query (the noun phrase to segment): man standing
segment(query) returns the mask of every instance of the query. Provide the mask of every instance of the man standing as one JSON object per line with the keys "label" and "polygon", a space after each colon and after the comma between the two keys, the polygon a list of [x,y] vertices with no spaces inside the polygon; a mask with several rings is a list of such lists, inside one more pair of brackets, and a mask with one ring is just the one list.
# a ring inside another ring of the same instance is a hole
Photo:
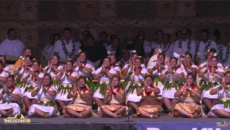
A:
{"label": "man standing", "polygon": [[222,44],[219,48],[219,54],[218,52],[220,62],[221,62],[224,67],[228,67],[226,66],[230,65],[230,48],[229,39],[227,35],[223,35],[221,38]]}
{"label": "man standing", "polygon": [[[174,45],[173,51],[175,52],[173,53],[176,58],[183,57],[183,54],[188,51],[188,52],[192,54],[193,58],[194,57],[196,48],[195,49],[196,42],[189,37],[188,34],[187,29],[183,29],[181,32],[181,35],[182,39],[177,40]],[[180,52],[178,52],[179,48],[180,50],[184,50]]]}
{"label": "man standing", "polygon": [[196,53],[194,53],[198,56],[196,56],[196,60],[200,60],[202,62],[200,63],[206,62],[206,58],[202,59],[200,59],[199,55],[207,55],[208,53],[208,49],[209,51],[212,47],[213,48],[217,50],[217,46],[215,42],[213,40],[209,39],[209,31],[208,29],[204,29],[202,30],[201,31],[201,41],[198,42],[196,46]]}
{"label": "man standing", "polygon": [[63,38],[62,38],[59,40],[55,42],[53,50],[54,54],[58,55],[62,58],[69,59],[77,58],[76,57],[79,53],[79,47],[74,40],[71,39],[72,33],[72,32],[71,28],[67,27],[65,29],[64,27],[63,34]]}
{"label": "man standing", "polygon": [[134,35],[132,31],[128,30],[126,33],[126,40],[120,43],[120,44],[117,49],[116,54],[116,55],[119,61],[120,59],[121,61],[123,50],[135,50],[138,55],[138,56],[142,56],[143,58],[143,63],[145,63],[145,59],[146,57],[144,49],[142,44],[139,42],[135,40]]}
{"label": "man standing", "polygon": [[22,53],[24,48],[25,48],[24,44],[19,40],[17,38],[17,34],[15,29],[13,28],[9,28],[7,32],[8,36],[8,38],[3,41],[0,46],[0,55],[10,55],[16,57],[20,57]]}

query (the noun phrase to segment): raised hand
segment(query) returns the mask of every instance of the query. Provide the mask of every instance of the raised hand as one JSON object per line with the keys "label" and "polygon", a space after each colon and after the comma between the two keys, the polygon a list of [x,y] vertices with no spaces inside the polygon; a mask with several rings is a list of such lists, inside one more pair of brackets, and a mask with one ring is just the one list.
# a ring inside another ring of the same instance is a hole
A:
{"label": "raised hand", "polygon": [[107,83],[107,89],[110,90],[110,87]]}
{"label": "raised hand", "polygon": [[221,86],[223,89],[226,85],[224,76],[222,79]]}
{"label": "raised hand", "polygon": [[22,69],[23,64],[22,60],[21,61],[20,66]]}
{"label": "raised hand", "polygon": [[132,60],[129,60],[129,65],[132,66]]}
{"label": "raised hand", "polygon": [[8,88],[5,84],[3,87],[3,91],[6,92],[8,91]]}
{"label": "raised hand", "polygon": [[77,66],[80,66],[81,65],[80,60],[80,58],[77,58]]}
{"label": "raised hand", "polygon": [[48,68],[52,69],[51,68],[51,61],[48,61]]}
{"label": "raised hand", "polygon": [[[73,87],[73,92],[76,92],[77,90],[76,84],[74,82]],[[78,86],[79,88],[79,85]]]}
{"label": "raised hand", "polygon": [[106,70],[107,69],[103,66],[105,65],[102,65],[102,72],[105,72]]}
{"label": "raised hand", "polygon": [[172,68],[170,64],[168,67],[168,72],[171,73],[172,72]]}

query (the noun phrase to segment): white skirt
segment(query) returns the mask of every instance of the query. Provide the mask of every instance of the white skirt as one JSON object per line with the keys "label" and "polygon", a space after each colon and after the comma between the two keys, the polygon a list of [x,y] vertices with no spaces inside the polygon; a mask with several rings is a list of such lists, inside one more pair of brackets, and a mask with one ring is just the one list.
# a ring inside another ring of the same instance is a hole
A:
{"label": "white skirt", "polygon": [[95,91],[93,95],[93,97],[100,98],[98,99],[103,99],[104,97],[104,95],[100,94],[100,92],[99,91]]}
{"label": "white skirt", "polygon": [[[140,96],[137,96],[136,89],[133,94],[129,94],[131,93],[127,94],[127,103],[128,101],[135,102],[140,102],[142,98],[141,94]],[[125,93],[127,91],[129,87],[127,86],[125,89]]]}
{"label": "white skirt", "polygon": [[32,104],[34,105],[30,106],[28,113],[30,115],[31,115],[35,114],[35,108],[36,108],[44,112],[49,113],[50,116],[54,116],[56,112],[55,108],[51,106],[45,106],[36,104]]}
{"label": "white skirt", "polygon": [[213,95],[210,95],[210,90],[212,89],[208,90],[204,90],[202,93],[202,99],[206,98],[213,99],[217,99],[218,97],[218,95],[217,94]]}
{"label": "white skirt", "polygon": [[[7,104],[9,103],[3,103],[5,104],[0,104],[0,109],[5,110],[7,110],[13,108],[13,114],[15,117],[16,114],[20,114],[20,108],[18,104],[16,103],[11,103]],[[1,118],[1,113],[0,116]]]}
{"label": "white skirt", "polygon": [[32,92],[26,92],[23,94],[23,98],[25,96],[29,98],[30,99],[36,99],[38,102],[38,95],[37,95],[33,97],[31,95]]}
{"label": "white skirt", "polygon": [[164,90],[162,94],[162,97],[173,99],[178,97],[174,97],[174,95],[177,90]]}
{"label": "white skirt", "polygon": [[159,92],[158,97],[160,95],[161,96],[162,95],[164,86],[157,86],[160,90],[160,94]]}
{"label": "white skirt", "polygon": [[63,94],[59,93],[61,94],[57,94],[55,98],[56,99],[58,99],[62,101],[72,101],[74,99],[72,98],[68,99],[67,96],[69,94]]}
{"label": "white skirt", "polygon": [[228,107],[229,108],[224,108],[224,104],[217,104],[215,105],[211,108],[210,113],[211,115],[215,115],[215,112],[214,114],[213,110],[218,109],[220,109],[226,111],[226,112],[230,112],[230,108]]}
{"label": "white skirt", "polygon": [[21,87],[23,88],[20,88],[21,95],[23,95],[25,90],[25,87]]}

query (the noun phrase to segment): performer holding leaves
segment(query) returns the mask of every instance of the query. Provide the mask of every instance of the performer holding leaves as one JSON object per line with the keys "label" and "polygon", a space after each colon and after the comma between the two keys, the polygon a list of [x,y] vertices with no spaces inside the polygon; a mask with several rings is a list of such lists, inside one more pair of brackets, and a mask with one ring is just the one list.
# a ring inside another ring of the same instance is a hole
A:
{"label": "performer holding leaves", "polygon": [[30,55],[26,55],[25,57],[25,61],[24,59],[25,64],[23,66],[23,62],[21,60],[21,65],[17,68],[16,69],[14,72],[14,75],[18,75],[18,80],[21,81],[21,79],[24,74],[25,73],[29,73],[27,72],[32,71],[32,64],[31,66],[33,59],[34,58]]}
{"label": "performer holding leaves", "polygon": [[161,110],[160,103],[158,99],[157,100],[157,96],[160,92],[159,88],[153,86],[153,82],[151,76],[146,76],[145,79],[144,83],[144,87],[140,88],[137,93],[138,96],[142,96],[140,103],[140,105],[137,110],[135,115],[134,113],[132,116],[135,117],[139,116],[153,118],[158,118],[159,115],[160,117]]}
{"label": "performer holding leaves", "polygon": [[25,112],[27,112],[32,104],[35,104],[38,100],[38,96],[31,96],[31,92],[35,90],[35,86],[36,88],[42,80],[42,79],[44,75],[44,73],[40,72],[39,69],[40,63],[36,60],[32,62],[32,71],[27,71],[29,72],[24,73],[22,80],[22,83],[26,83],[26,87],[23,89],[21,89],[21,93],[23,94],[23,101],[25,105]]}
{"label": "performer holding leaves", "polygon": [[76,66],[74,66],[74,72],[75,70],[78,74],[80,76],[78,77],[83,76],[87,78],[92,78],[92,74],[91,74],[94,70],[95,72],[95,70],[94,66],[87,62],[87,57],[86,52],[81,52],[79,55],[78,60],[77,58]]}
{"label": "performer holding leaves", "polygon": [[37,96],[39,97],[38,104],[33,104],[29,109],[28,114],[29,116],[27,117],[39,117],[50,118],[51,116],[55,116],[57,111],[54,103],[54,99],[56,95],[57,89],[57,87],[53,86],[52,87],[52,83],[51,79],[52,79],[50,74],[45,74],[43,78],[42,82],[39,83],[39,87],[38,85],[35,89],[31,94],[32,97],[39,95]]}
{"label": "performer holding leaves", "polygon": [[[116,76],[116,71],[112,68],[111,67],[111,59],[109,57],[105,57],[107,58],[104,58],[102,66],[99,68],[94,72],[93,71],[94,79],[99,81],[100,84],[98,89],[95,92],[93,96],[93,99],[100,109],[102,105],[102,103],[101,99],[105,98],[104,97],[103,93],[104,93],[107,87],[106,87],[109,83],[111,79],[115,74]],[[99,110],[98,113],[99,114],[100,114]]]}
{"label": "performer holding leaves", "polygon": [[120,68],[119,64],[116,64],[116,56],[117,55],[113,54],[109,56],[111,60],[111,68],[112,68],[116,71],[116,75],[120,77],[121,72],[121,68]]}
{"label": "performer holding leaves", "polygon": [[201,92],[199,88],[194,84],[195,80],[195,76],[191,73],[188,73],[186,77],[186,81],[184,85],[178,89],[174,96],[179,98],[179,103],[175,105],[175,106],[173,109],[173,116],[175,117],[179,117],[184,116],[192,118],[198,118],[201,114],[201,109],[202,109],[200,105],[199,104],[201,96]]}
{"label": "performer holding leaves", "polygon": [[68,94],[67,98],[73,98],[73,103],[65,107],[66,112],[64,116],[66,118],[75,117],[84,118],[93,116],[97,116],[91,108],[92,108],[92,98],[93,94],[91,90],[90,89],[86,87],[86,78],[84,77],[80,77],[78,81],[78,85],[76,88],[75,83],[73,90]]}
{"label": "performer holding leaves", "polygon": [[191,55],[188,51],[187,53],[186,51],[184,59],[184,63],[182,63],[181,68],[183,69],[185,76],[189,73],[194,73],[195,75],[197,67],[196,65],[192,63],[192,53]]}
{"label": "performer holding leaves", "polygon": [[44,69],[44,73],[47,73],[51,75],[52,79],[51,78],[52,86],[54,86],[58,87],[58,83],[56,82],[56,78],[63,68],[60,64],[60,59],[59,55],[53,55],[51,61],[48,61],[48,67],[47,65]]}
{"label": "performer holding leaves", "polygon": [[227,71],[222,79],[221,85],[218,85],[213,88],[210,92],[211,95],[216,95],[217,93],[218,97],[218,101],[211,109],[208,115],[208,117],[213,118],[230,118],[230,71]]}
{"label": "performer holding leaves", "polygon": [[204,78],[200,81],[201,91],[203,91],[202,94],[202,98],[205,104],[208,108],[210,110],[217,100],[217,94],[213,95],[210,95],[210,90],[215,86],[221,83],[221,77],[225,76],[224,75],[224,70],[222,68],[218,67],[217,66],[218,60],[216,56],[213,56],[210,60],[210,62],[207,62],[206,67],[202,69],[199,73],[199,77],[203,77]]}
{"label": "performer holding leaves", "polygon": [[168,68],[164,70],[162,74],[159,77],[159,79],[162,80],[166,79],[166,81],[165,85],[163,89],[162,98],[163,98],[163,102],[169,111],[168,115],[172,115],[172,112],[174,107],[177,102],[178,104],[178,98],[174,97],[175,92],[180,88],[181,84],[180,85],[180,80],[183,79],[184,75],[183,76],[183,71],[181,67],[177,67],[177,59],[175,58],[171,58],[169,64],[168,63]]}
{"label": "performer holding leaves", "polygon": [[102,116],[108,116],[116,118],[120,118],[125,115],[125,111],[126,109],[124,105],[125,101],[125,91],[119,86],[120,82],[120,78],[117,76],[113,76],[112,79],[111,86],[107,85],[107,88],[104,94],[104,100],[101,111],[102,111]]}
{"label": "performer holding leaves", "polygon": [[73,62],[70,60],[67,61],[65,66],[63,66],[62,72],[60,72],[56,78],[56,82],[60,82],[61,85],[59,87],[57,92],[58,92],[55,98],[55,101],[58,106],[60,109],[61,114],[64,113],[64,109],[66,105],[68,105],[72,103],[72,98],[67,98],[68,93],[72,91],[73,87],[72,85],[78,80],[78,78],[77,73],[73,71]]}
{"label": "performer holding leaves", "polygon": [[12,117],[16,115],[16,114],[20,114],[20,105],[19,103],[21,98],[20,89],[15,86],[14,85],[14,77],[13,75],[9,75],[11,76],[7,77],[6,81],[6,85],[4,85],[4,87],[0,89],[0,101],[1,99],[2,103],[0,103],[0,116],[8,117],[8,116]]}
{"label": "performer holding leaves", "polygon": [[137,95],[137,93],[139,89],[140,87],[141,89],[143,82],[144,84],[144,78],[147,74],[147,69],[143,68],[142,68],[141,64],[141,60],[138,56],[136,59],[135,57],[134,63],[134,67],[133,65],[129,68],[127,78],[125,79],[129,79],[131,80],[126,87],[125,92],[126,90],[127,96],[127,101],[129,105],[134,109],[132,110],[137,110],[139,105],[139,103],[142,97]]}

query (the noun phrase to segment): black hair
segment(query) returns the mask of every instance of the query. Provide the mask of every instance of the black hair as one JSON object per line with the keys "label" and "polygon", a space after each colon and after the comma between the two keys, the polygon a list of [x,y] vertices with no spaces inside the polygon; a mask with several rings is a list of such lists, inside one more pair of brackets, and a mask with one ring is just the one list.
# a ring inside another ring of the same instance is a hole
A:
{"label": "black hair", "polygon": [[214,29],[216,30],[212,33],[217,39],[218,41],[220,37],[220,33],[219,29]]}
{"label": "black hair", "polygon": [[111,63],[111,58],[110,57],[106,57],[102,60],[104,61],[105,59],[109,59]]}
{"label": "black hair", "polygon": [[89,30],[84,30],[83,32],[82,30],[82,35],[86,32],[89,34],[91,34]]}
{"label": "black hair", "polygon": [[180,32],[181,34],[181,31],[177,31],[175,35],[176,35],[176,38]]}
{"label": "black hair", "polygon": [[58,59],[58,66],[60,63],[60,56],[56,54],[53,54],[52,57],[52,59],[55,55]]}
{"label": "black hair", "polygon": [[203,29],[202,28],[201,33],[206,33],[208,36],[209,34],[210,33],[208,29]]}
{"label": "black hair", "polygon": [[214,48],[212,48],[208,51],[211,52],[216,53],[216,49]]}
{"label": "black hair", "polygon": [[52,83],[52,78],[50,74],[46,73],[45,75],[44,73],[43,79],[45,76],[49,76],[50,80],[50,84],[49,85],[53,84]]}
{"label": "black hair", "polygon": [[218,62],[218,57],[216,56],[212,56],[210,59],[216,58]]}
{"label": "black hair", "polygon": [[139,34],[136,36],[137,41],[139,37],[142,36],[144,41],[145,37],[145,35]]}
{"label": "black hair", "polygon": [[192,73],[188,73],[186,77],[187,79],[188,76],[192,76],[193,80],[195,80],[195,75]]}
{"label": "black hair", "polygon": [[118,78],[118,81],[120,81],[120,77],[116,75],[115,75],[110,79],[117,78]]}
{"label": "black hair", "polygon": [[63,33],[65,31],[70,31],[68,32],[72,33],[72,29],[70,27],[66,27],[63,29]]}
{"label": "black hair", "polygon": [[95,40],[94,36],[92,34],[88,34],[87,36],[86,34],[86,41],[90,39]]}
{"label": "black hair", "polygon": [[164,31],[162,29],[158,29],[157,31],[156,29],[156,36],[158,32],[161,32],[162,34],[162,38],[164,34]]}
{"label": "black hair", "polygon": [[104,34],[108,37],[108,33],[104,31],[103,30],[100,34],[100,38],[101,37],[103,33]]}
{"label": "black hair", "polygon": [[226,73],[224,73],[224,75],[225,77],[227,73],[230,73],[230,71],[226,71]]}
{"label": "black hair", "polygon": [[5,55],[0,55],[0,57],[4,57],[5,61],[7,61],[7,60]]}
{"label": "black hair", "polygon": [[67,60],[66,63],[69,62],[73,65],[73,61],[71,60]]}
{"label": "black hair", "polygon": [[[109,41],[111,41],[118,36],[114,35],[116,34],[112,34],[109,39],[111,40]],[[113,39],[113,37],[114,37],[114,38]],[[120,39],[119,40],[120,42]]]}
{"label": "black hair", "polygon": [[188,27],[187,29],[187,33],[193,34],[192,33],[192,32]]}
{"label": "black hair", "polygon": [[31,55],[27,55],[26,54],[25,59],[28,57],[31,61],[32,63],[33,59],[33,56]]}
{"label": "black hair", "polygon": [[[145,32],[141,30],[141,31],[138,32],[138,34],[139,36],[139,33],[143,33],[144,36],[145,34]],[[141,35],[142,35],[143,34],[141,34]]]}
{"label": "black hair", "polygon": [[56,42],[54,41],[56,36],[59,36],[57,37],[61,38],[61,35],[59,33],[55,33],[54,35],[53,33],[52,45]]}
{"label": "black hair", "polygon": [[9,35],[12,31],[16,30],[13,28],[9,28],[7,31],[7,35]]}
{"label": "black hair", "polygon": [[23,51],[24,52],[27,50],[32,50],[29,48],[24,48]]}
{"label": "black hair", "polygon": [[172,57],[171,56],[170,61],[173,59],[177,60],[176,61],[177,63],[178,59],[174,57]]}
{"label": "black hair", "polygon": [[165,58],[165,54],[162,52],[158,54],[157,59],[160,55],[164,56],[164,60]]}
{"label": "black hair", "polygon": [[111,39],[112,41],[116,39],[120,42],[120,39],[117,37],[113,37],[115,38]]}
{"label": "black hair", "polygon": [[167,36],[170,41],[170,34],[163,34]]}
{"label": "black hair", "polygon": [[2,59],[1,61],[0,59],[0,64],[3,65]]}
{"label": "black hair", "polygon": [[83,51],[79,53],[79,57],[83,52],[85,55],[87,60],[87,52],[85,51]]}
{"label": "black hair", "polygon": [[78,80],[79,82],[80,79],[84,79],[85,83],[86,81],[86,77],[84,76],[80,76]]}
{"label": "black hair", "polygon": [[192,58],[192,54],[190,52],[186,51],[185,54],[185,55],[189,55],[190,57],[191,58]]}
{"label": "black hair", "polygon": [[133,60],[136,61],[136,59],[139,59],[142,63],[142,59],[139,57],[137,57]]}
{"label": "black hair", "polygon": [[116,55],[115,54],[111,54],[108,56],[115,56],[116,59]]}
{"label": "black hair", "polygon": [[38,60],[34,60],[33,62],[32,60],[32,64],[34,64],[36,61],[40,67],[40,62]]}
{"label": "black hair", "polygon": [[6,78],[9,79],[7,78],[12,78],[14,82],[14,75],[10,75]]}
{"label": "black hair", "polygon": [[150,78],[151,78],[152,81],[152,79],[151,75],[148,75],[144,77],[145,79]]}

